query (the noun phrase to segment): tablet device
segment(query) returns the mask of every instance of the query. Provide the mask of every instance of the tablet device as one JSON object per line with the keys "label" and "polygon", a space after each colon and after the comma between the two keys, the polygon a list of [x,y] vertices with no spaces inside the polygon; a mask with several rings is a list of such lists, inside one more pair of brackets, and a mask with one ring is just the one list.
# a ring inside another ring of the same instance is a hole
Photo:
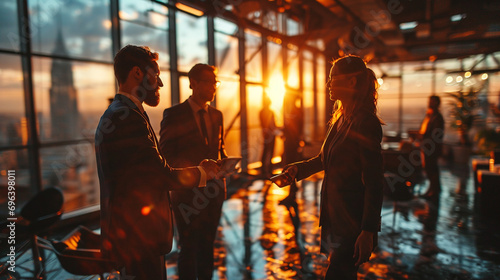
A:
{"label": "tablet device", "polygon": [[230,157],[222,159],[221,160],[220,165],[221,163],[221,167],[220,171],[227,173],[232,173],[235,169],[237,164],[241,161],[242,157]]}

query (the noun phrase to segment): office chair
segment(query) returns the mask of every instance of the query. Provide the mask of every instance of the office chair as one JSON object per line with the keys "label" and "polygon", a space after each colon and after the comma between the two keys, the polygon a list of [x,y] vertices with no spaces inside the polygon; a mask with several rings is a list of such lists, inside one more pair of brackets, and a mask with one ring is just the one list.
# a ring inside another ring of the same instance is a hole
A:
{"label": "office chair", "polygon": [[[45,273],[43,267],[45,259],[43,252],[38,249],[42,246],[39,245],[40,236],[51,226],[61,219],[64,198],[61,190],[57,188],[48,188],[39,192],[28,201],[22,208],[20,214],[16,221],[16,259],[18,260],[31,248],[34,267],[34,271],[26,267],[18,266],[27,271],[32,272],[35,279],[43,278]],[[0,275],[4,275],[8,266],[7,264],[0,273]],[[10,221],[2,223],[0,228],[4,229]],[[23,242],[17,243],[20,239]]]}
{"label": "office chair", "polygon": [[83,276],[98,275],[102,278],[99,279],[104,279],[104,273],[115,271],[116,267],[116,264],[108,260],[103,258],[100,249],[100,235],[93,232],[89,229],[83,226],[79,226],[60,241],[46,241],[45,244],[51,247],[56,255],[63,269],[72,274]]}

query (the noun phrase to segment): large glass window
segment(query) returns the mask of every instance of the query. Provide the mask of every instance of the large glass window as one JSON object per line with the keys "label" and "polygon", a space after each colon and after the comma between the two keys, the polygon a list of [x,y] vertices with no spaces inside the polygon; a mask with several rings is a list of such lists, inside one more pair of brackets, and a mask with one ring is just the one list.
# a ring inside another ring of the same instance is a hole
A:
{"label": "large glass window", "polygon": [[325,58],[323,55],[317,54],[316,65],[317,69],[316,73],[317,89],[316,94],[316,98],[318,106],[317,105],[318,123],[318,130],[316,136],[319,140],[323,140],[325,136],[326,132],[326,128],[328,120],[325,119],[326,114],[325,110],[328,110],[328,113],[331,112],[331,108],[326,108],[326,104],[328,96],[326,94],[326,74],[325,70],[326,64]]}
{"label": "large glass window", "polygon": [[36,191],[34,187],[31,183],[30,164],[28,157],[28,149],[17,149],[15,150],[6,150],[0,151],[0,190],[2,194],[0,197],[0,219],[4,220],[8,217],[7,210],[8,212],[7,202],[8,183],[9,181],[8,176],[13,174],[15,178],[16,206],[16,212],[19,212],[23,206]]}
{"label": "large glass window", "polygon": [[42,184],[44,188],[51,187],[58,187],[63,191],[64,199],[64,210],[67,212],[91,205],[100,203],[99,187],[93,142],[88,142],[75,145],[71,145],[46,148],[40,149],[41,162]]}
{"label": "large glass window", "polygon": [[245,33],[245,44],[246,80],[253,82],[263,82],[262,71],[262,41],[260,33],[246,28]]}
{"label": "large glass window", "polygon": [[100,117],[109,104],[109,99],[115,96],[115,80],[112,66],[93,63],[76,62],[67,60],[44,58],[33,58],[34,69],[33,78],[35,101],[39,126],[39,134],[41,142],[55,142],[68,140],[93,139],[95,131]]}
{"label": "large glass window", "polygon": [[238,71],[239,67],[238,40],[235,36],[237,31],[237,26],[229,22],[221,20],[215,20],[215,29],[220,31],[216,31],[215,36],[216,67],[218,68],[217,78],[221,81],[221,85],[217,91],[216,100],[217,108],[223,112],[226,150],[228,155],[235,156],[241,155],[240,132],[241,128],[240,123],[240,87]]}
{"label": "large glass window", "polygon": [[153,51],[159,54],[158,62],[160,69],[160,77],[164,85],[160,90],[160,104],[156,107],[151,107],[145,106],[152,125],[155,132],[159,135],[160,127],[164,109],[171,107],[171,99],[170,76],[169,65],[170,61],[168,39],[168,14],[169,10],[166,6],[147,0],[122,0],[120,3],[120,10],[119,15],[121,22],[121,45],[124,46],[128,44],[147,46]]}
{"label": "large glass window", "polygon": [[110,30],[111,26],[109,6],[110,1],[105,0],[72,1],[50,0],[28,0],[31,24],[32,38],[32,48],[35,53],[51,54],[60,56],[93,59],[98,60],[111,61],[112,59]]}
{"label": "large glass window", "polygon": [[120,11],[119,15],[121,20],[121,32],[122,46],[129,44],[149,46],[151,50],[159,53],[159,58],[158,63],[162,71],[167,71],[169,68],[168,31],[168,10],[166,6],[149,1],[128,0],[120,2]]}
{"label": "large glass window", "polygon": [[303,54],[303,102],[304,124],[304,140],[308,142],[312,141],[314,137],[314,128],[316,124],[314,122],[314,115],[316,112],[314,106],[314,73],[314,69],[313,58],[312,53],[308,51],[304,51]]}
{"label": "large glass window", "polygon": [[247,85],[247,99],[248,133],[248,162],[251,163],[256,162],[261,160],[261,156],[263,147],[263,140],[259,114],[262,107],[263,90],[262,86],[252,85]]}
{"label": "large glass window", "polygon": [[20,44],[19,30],[17,22],[17,1],[13,0],[5,0],[0,2],[0,38],[2,38],[0,41],[0,49],[19,50]]}
{"label": "large glass window", "polygon": [[269,83],[267,91],[268,96],[271,100],[271,108],[274,112],[276,117],[276,123],[279,127],[283,125],[283,103],[285,96],[285,84],[283,75],[282,46],[279,44],[272,42],[267,42],[268,52],[268,75]]}
{"label": "large glass window", "polygon": [[217,101],[217,107],[223,114],[223,118],[224,122],[226,151],[231,156],[241,156],[241,136],[240,113],[240,100],[239,89],[240,85],[239,81],[224,80],[218,89],[216,97]]}
{"label": "large glass window", "polygon": [[181,12],[176,12],[177,36],[178,71],[188,72],[191,68],[193,66],[198,63],[208,63],[207,27],[207,21],[206,17],[197,17]]}
{"label": "large glass window", "polygon": [[19,56],[13,55],[0,54],[0,61],[2,61],[2,68],[0,71],[0,127],[0,147],[23,145],[27,145],[27,122],[25,116],[23,85],[23,74],[21,68],[21,61]]}
{"label": "large glass window", "polygon": [[[300,84],[299,67],[299,53],[296,46],[289,46],[293,48],[288,50],[287,53],[287,86],[294,89],[299,89]],[[311,87],[312,85],[312,79],[311,82]]]}

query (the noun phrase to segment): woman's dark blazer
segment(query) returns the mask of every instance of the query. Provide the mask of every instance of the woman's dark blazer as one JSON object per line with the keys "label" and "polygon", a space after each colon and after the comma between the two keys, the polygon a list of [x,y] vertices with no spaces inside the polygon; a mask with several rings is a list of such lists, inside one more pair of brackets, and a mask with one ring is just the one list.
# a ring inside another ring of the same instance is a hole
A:
{"label": "woman's dark blazer", "polygon": [[335,236],[356,238],[362,230],[378,233],[380,226],[380,216],[383,197],[383,175],[381,149],[382,131],[380,121],[375,114],[365,111],[354,113],[352,120],[341,118],[342,124],[338,121],[331,126],[326,139],[318,156],[295,164],[298,168],[297,180],[303,179],[319,171],[325,170],[324,179],[322,183],[321,198],[320,226],[322,226],[322,232]]}

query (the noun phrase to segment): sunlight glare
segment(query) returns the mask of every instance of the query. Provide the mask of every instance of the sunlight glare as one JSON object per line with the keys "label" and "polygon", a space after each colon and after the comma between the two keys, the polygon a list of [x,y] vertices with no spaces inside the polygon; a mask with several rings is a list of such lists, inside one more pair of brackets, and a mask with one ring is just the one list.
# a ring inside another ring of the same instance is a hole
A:
{"label": "sunlight glare", "polygon": [[277,73],[274,74],[274,75],[270,77],[269,82],[269,84],[267,92],[268,95],[271,100],[271,109],[277,114],[282,111],[284,97],[285,95],[285,83],[281,74]]}

